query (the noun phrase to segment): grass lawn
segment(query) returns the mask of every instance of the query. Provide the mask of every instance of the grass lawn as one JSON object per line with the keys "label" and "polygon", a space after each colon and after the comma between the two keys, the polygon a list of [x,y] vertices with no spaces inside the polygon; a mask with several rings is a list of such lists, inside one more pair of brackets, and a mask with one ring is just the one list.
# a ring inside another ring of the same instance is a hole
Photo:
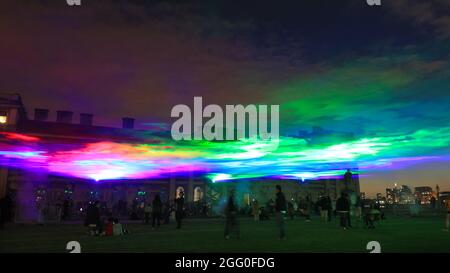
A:
{"label": "grass lawn", "polygon": [[176,230],[173,222],[168,225],[162,225],[159,230],[153,230],[149,227],[139,223],[127,224],[130,234],[124,236],[108,237],[96,237],[88,236],[84,227],[80,225],[60,224],[50,224],[46,226],[24,225],[8,225],[5,230],[0,230],[0,252],[67,252],[66,247],[67,242],[75,240],[80,242],[82,252],[369,252],[366,248],[366,244],[370,241],[377,241],[381,243],[381,252],[450,252],[450,232],[443,232],[444,217],[422,217],[416,218],[388,216],[388,220],[378,222],[375,230],[368,230],[361,227],[344,231],[339,229],[337,219],[329,223],[322,222],[317,218],[313,218],[311,222],[305,222],[304,219],[286,220],[287,240],[281,241],[277,239],[276,225],[274,221],[256,222],[249,218],[240,218],[241,234],[241,240],[231,239],[227,241],[223,239],[224,219],[186,219],[182,230]]}

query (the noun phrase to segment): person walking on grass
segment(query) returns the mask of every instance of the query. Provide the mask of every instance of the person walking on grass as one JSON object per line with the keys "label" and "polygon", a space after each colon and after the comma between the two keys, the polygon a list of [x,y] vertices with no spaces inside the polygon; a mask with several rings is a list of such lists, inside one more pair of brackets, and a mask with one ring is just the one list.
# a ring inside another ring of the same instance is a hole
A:
{"label": "person walking on grass", "polygon": [[445,223],[445,227],[444,231],[449,231],[450,214],[450,197],[449,197],[445,200],[446,214]]}
{"label": "person walking on grass", "polygon": [[280,185],[276,185],[276,194],[275,209],[275,213],[276,221],[279,232],[279,238],[280,240],[284,240],[286,236],[285,234],[285,230],[284,217],[286,213],[286,200],[284,195],[281,190],[281,186]]}
{"label": "person walking on grass", "polygon": [[149,203],[145,205],[144,210],[144,220],[146,225],[148,225],[150,220],[150,217],[152,212],[152,208],[150,203]]}
{"label": "person walking on grass", "polygon": [[344,229],[342,230],[347,230],[349,222],[348,220],[350,209],[350,203],[345,193],[342,193],[340,198],[337,199],[336,204],[336,210],[340,217],[340,226]]}
{"label": "person walking on grass", "polygon": [[162,209],[162,203],[159,194],[157,194],[154,199],[152,203],[152,229],[154,229],[156,223],[156,227],[159,228],[160,224]]}
{"label": "person walking on grass", "polygon": [[288,202],[287,205],[288,211],[288,215],[291,220],[294,220],[294,207],[292,203],[293,202]]}
{"label": "person walking on grass", "polygon": [[237,235],[237,238],[240,239],[240,233],[239,224],[237,220],[237,216],[238,208],[235,202],[235,191],[236,190],[232,189],[229,196],[228,201],[226,205],[225,211],[226,223],[224,235],[225,239],[227,240],[231,237],[229,236],[232,231],[235,231]]}
{"label": "person walking on grass", "polygon": [[357,195],[356,198],[355,211],[355,215],[356,223],[358,224],[360,223],[362,219],[362,215],[363,203],[360,195]]}
{"label": "person walking on grass", "polygon": [[177,224],[177,229],[180,229],[182,224],[182,219],[184,216],[184,193],[182,190],[179,194],[179,195],[175,200],[175,216]]}
{"label": "person walking on grass", "polygon": [[329,210],[327,206],[327,201],[325,196],[321,196],[318,203],[320,212],[321,220],[324,221],[328,221],[328,212]]}
{"label": "person walking on grass", "polygon": [[257,200],[255,199],[254,198],[252,205],[252,213],[254,217],[254,221],[259,221],[260,211],[259,205]]}
{"label": "person walking on grass", "polygon": [[313,208],[313,202],[312,202],[310,193],[308,193],[306,197],[305,205],[306,217],[306,222],[311,222],[311,215]]}

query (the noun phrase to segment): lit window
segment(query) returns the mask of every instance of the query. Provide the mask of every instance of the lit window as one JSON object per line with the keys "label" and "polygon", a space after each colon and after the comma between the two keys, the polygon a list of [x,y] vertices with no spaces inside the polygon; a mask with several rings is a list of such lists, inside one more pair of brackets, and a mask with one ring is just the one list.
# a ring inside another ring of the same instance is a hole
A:
{"label": "lit window", "polygon": [[7,122],[7,112],[5,111],[0,111],[0,124],[6,124]]}

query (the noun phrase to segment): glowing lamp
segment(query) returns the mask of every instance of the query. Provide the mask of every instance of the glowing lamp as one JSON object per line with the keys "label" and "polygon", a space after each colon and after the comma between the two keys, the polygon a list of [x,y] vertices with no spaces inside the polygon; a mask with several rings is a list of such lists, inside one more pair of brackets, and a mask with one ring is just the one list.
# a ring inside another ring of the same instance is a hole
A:
{"label": "glowing lamp", "polygon": [[7,122],[7,112],[3,111],[0,111],[0,124],[6,124]]}

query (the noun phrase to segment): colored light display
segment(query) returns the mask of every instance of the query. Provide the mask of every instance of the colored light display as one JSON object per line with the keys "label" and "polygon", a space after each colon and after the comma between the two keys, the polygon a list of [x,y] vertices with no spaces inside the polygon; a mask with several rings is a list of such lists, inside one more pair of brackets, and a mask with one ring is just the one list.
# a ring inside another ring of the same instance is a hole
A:
{"label": "colored light display", "polygon": [[4,134],[0,146],[1,165],[24,169],[45,172],[57,175],[83,178],[97,181],[116,179],[136,179],[166,177],[170,175],[184,175],[195,173],[206,176],[213,182],[270,177],[285,179],[310,180],[341,176],[344,169],[357,167],[362,176],[368,170],[399,168],[407,164],[419,161],[440,160],[449,160],[448,151],[450,136],[450,128],[442,128],[438,130],[420,130],[407,135],[398,135],[357,139],[331,143],[312,144],[301,138],[283,137],[276,141],[260,141],[248,139],[237,141],[218,142],[198,141],[173,141],[169,139],[158,137],[145,140],[140,143],[98,142],[83,144],[73,144],[51,142],[31,136],[15,134],[13,138]]}

